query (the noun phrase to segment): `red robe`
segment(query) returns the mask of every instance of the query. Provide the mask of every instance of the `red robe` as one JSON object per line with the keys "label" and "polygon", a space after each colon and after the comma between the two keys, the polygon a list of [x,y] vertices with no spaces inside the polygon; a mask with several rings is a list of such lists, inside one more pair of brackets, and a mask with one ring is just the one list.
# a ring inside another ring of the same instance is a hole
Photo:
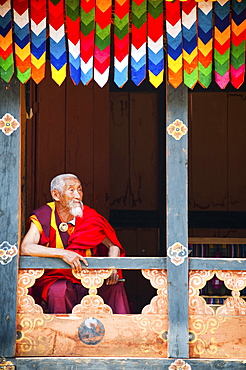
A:
{"label": "red robe", "polygon": [[121,257],[125,256],[125,252],[123,248],[118,239],[114,230],[105,218],[98,213],[93,209],[85,205],[84,206],[83,213],[83,217],[77,217],[76,220],[75,229],[74,233],[70,236],[67,249],[72,250],[78,253],[83,256],[85,256],[85,251],[89,248],[93,250],[93,256],[107,256],[108,248],[104,246],[98,247],[103,241],[107,236],[112,243],[120,248],[120,255]]}
{"label": "red robe", "polygon": [[[82,219],[77,216],[74,233],[68,237],[67,233],[62,233],[59,229],[59,225],[61,221],[56,211],[53,203],[49,203],[46,205],[41,207],[33,212],[30,220],[34,222],[40,231],[41,235],[39,244],[54,248],[57,248],[57,241],[59,238],[59,248],[65,248],[76,252],[85,257],[89,255],[96,256],[107,256],[108,248],[101,244],[103,240],[107,237],[111,240],[112,243],[120,248],[120,256],[124,256],[125,252],[118,239],[114,230],[105,218],[99,214],[93,209],[85,205],[84,206]],[[39,295],[46,301],[49,288],[55,282],[60,279],[67,279],[75,283],[80,283],[82,282],[74,277],[71,269],[50,269],[45,271],[44,275],[36,281],[33,292],[35,296]],[[119,273],[120,277],[122,277],[121,271]]]}

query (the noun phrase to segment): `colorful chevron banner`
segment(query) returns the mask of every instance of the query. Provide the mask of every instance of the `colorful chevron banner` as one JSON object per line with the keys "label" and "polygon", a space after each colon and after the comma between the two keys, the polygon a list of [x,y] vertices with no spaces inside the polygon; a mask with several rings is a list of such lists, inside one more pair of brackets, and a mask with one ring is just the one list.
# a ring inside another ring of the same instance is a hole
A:
{"label": "colorful chevron banner", "polygon": [[115,0],[114,27],[114,81],[118,87],[123,87],[126,82],[127,82],[128,78],[129,49],[129,0]]}
{"label": "colorful chevron banner", "polygon": [[182,48],[182,36],[180,6],[180,2],[181,1],[177,0],[173,2],[166,1],[166,30],[167,46],[168,76],[168,80],[171,85],[176,88],[182,83],[183,79],[183,71]]}
{"label": "colorful chevron banner", "polygon": [[30,40],[29,19],[29,15],[28,0],[13,0],[14,29],[15,56],[15,62],[17,73],[17,78],[23,83],[27,82],[31,76],[31,59]]}
{"label": "colorful chevron banner", "polygon": [[31,77],[37,84],[42,81],[45,76],[46,49],[46,0],[32,0],[30,3],[31,30]]}
{"label": "colorful chevron banner", "polygon": [[[108,82],[110,67],[113,68],[112,79],[118,88],[122,88],[128,81],[130,68],[130,78],[137,87],[146,79],[146,69],[148,69],[148,81],[157,89],[164,81],[164,53],[167,53],[167,81],[176,89],[182,82],[192,90],[198,82],[203,88],[208,88],[213,79],[222,90],[230,83],[237,90],[245,81],[246,4],[246,0],[130,0],[91,0],[0,0],[0,79],[9,82],[14,73],[14,67],[18,78],[24,84],[31,78],[37,84],[45,78],[46,52],[46,40],[49,46],[49,57],[52,78],[60,86],[65,79],[68,59],[70,77],[75,85],[83,84],[87,86],[93,78],[101,88]],[[113,39],[112,54],[110,47]],[[111,34],[111,23],[113,28]]]}
{"label": "colorful chevron banner", "polygon": [[0,78],[4,80],[5,82],[9,82],[14,72],[14,64],[12,40],[12,30],[11,25],[12,21],[11,14],[11,5],[10,0],[0,0]]}
{"label": "colorful chevron banner", "polygon": [[66,77],[66,69],[67,63],[65,34],[64,19],[64,4],[63,0],[48,0],[49,18],[49,25],[50,47],[50,53],[51,73],[53,80],[60,86]]}
{"label": "colorful chevron banner", "polygon": [[214,23],[215,21],[214,32],[214,60],[215,80],[222,90],[226,87],[230,80],[229,70],[230,68],[230,39],[231,35],[230,24],[230,0],[217,0],[214,5],[214,12],[215,16]]}
{"label": "colorful chevron banner", "polygon": [[148,60],[149,80],[151,84],[157,88],[163,81],[164,75],[164,58],[163,35],[163,0],[148,0]]}
{"label": "colorful chevron banner", "polygon": [[198,80],[198,60],[197,37],[197,6],[195,0],[188,0],[182,3],[182,25],[183,47],[183,64],[184,84],[190,88],[193,89]]}
{"label": "colorful chevron banner", "polygon": [[95,31],[95,38],[94,61],[94,79],[101,88],[107,83],[109,77],[110,55],[110,42],[111,20],[111,0],[96,0],[96,9],[95,18],[96,22]]}
{"label": "colorful chevron banner", "polygon": [[230,68],[231,78],[231,84],[237,89],[241,86],[244,81],[245,73],[245,51],[246,29],[246,2],[237,2],[236,0],[232,0],[232,12],[231,33],[232,31],[231,38],[231,64]]}
{"label": "colorful chevron banner", "polygon": [[146,35],[147,7],[147,0],[132,0],[132,33],[131,56],[131,79],[136,86],[140,85],[142,81],[146,78],[146,45],[147,39]]}
{"label": "colorful chevron banner", "polygon": [[84,85],[86,85],[92,80],[93,76],[93,69],[94,39],[95,29],[94,31],[95,25],[95,0],[81,0],[81,22],[80,45],[80,52],[81,74],[81,80]]}
{"label": "colorful chevron banner", "polygon": [[213,50],[213,25],[212,16],[213,2],[207,1],[202,1],[198,3],[198,80],[201,86],[208,88],[212,81],[212,72]]}
{"label": "colorful chevron banner", "polygon": [[80,74],[81,76],[80,69],[81,71],[80,64],[80,0],[65,0],[66,6],[66,16],[67,36],[68,42],[69,60],[70,76],[74,84],[78,85],[80,81]]}

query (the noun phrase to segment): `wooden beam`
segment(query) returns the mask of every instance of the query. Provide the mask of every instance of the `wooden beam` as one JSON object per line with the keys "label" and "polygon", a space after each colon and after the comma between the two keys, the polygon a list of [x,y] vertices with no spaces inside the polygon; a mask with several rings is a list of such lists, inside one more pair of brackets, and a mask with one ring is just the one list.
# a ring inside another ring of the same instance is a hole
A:
{"label": "wooden beam", "polygon": [[189,244],[226,244],[224,245],[231,244],[246,244],[246,238],[226,238],[208,237],[189,237]]}
{"label": "wooden beam", "polygon": [[[174,363],[176,359],[158,358],[114,358],[98,357],[94,358],[84,357],[74,358],[62,357],[46,357],[34,358],[29,357],[25,358],[8,359],[14,364],[18,370],[58,370],[62,369],[71,370],[82,370],[86,369],[95,370],[116,370],[120,369],[124,370],[135,369],[150,369],[159,370],[168,369],[170,365]],[[184,362],[189,365],[192,370],[212,370],[216,369],[233,370],[245,370],[245,360],[220,360],[216,359],[212,360],[190,359],[185,359]]]}
{"label": "wooden beam", "polygon": [[188,117],[188,89],[183,85],[175,89],[171,86],[167,84],[167,123],[167,140],[166,161],[167,183],[167,252],[168,258],[167,262],[168,276],[168,311],[169,319],[168,342],[168,356],[174,358],[188,358],[189,354],[188,337],[188,237],[188,218],[187,171],[187,155],[188,137],[187,133]]}
{"label": "wooden beam", "polygon": [[[129,270],[136,269],[166,269],[166,258],[162,257],[123,257],[125,258],[117,257],[113,258],[107,257],[88,257],[87,260],[89,264],[89,268],[94,269],[100,268],[101,269],[105,268],[105,269],[113,267],[114,268],[125,269]],[[35,257],[21,256],[20,261],[20,268],[25,269],[37,269],[44,268],[48,269],[57,268],[63,268],[68,269],[72,268],[60,258]]]}
{"label": "wooden beam", "polygon": [[[86,259],[89,264],[89,268],[94,269],[100,268],[101,269],[113,267],[120,269],[130,270],[147,269],[167,269],[167,261],[166,257],[127,257],[121,258],[117,257],[113,258],[107,257],[91,257]],[[193,257],[188,259],[189,261],[189,270],[221,270],[242,271],[246,271],[246,259],[226,258],[199,258]],[[21,256],[19,262],[19,267],[22,269],[39,269],[43,268],[47,269],[58,268],[70,269],[69,265],[59,258],[37,257]]]}
{"label": "wooden beam", "polygon": [[189,258],[189,269],[192,270],[223,270],[242,271],[246,271],[246,259],[224,258]]}
{"label": "wooden beam", "polygon": [[[17,280],[18,261],[17,256],[17,250],[19,231],[19,206],[20,176],[19,172],[20,168],[20,129],[18,126],[20,119],[20,84],[16,79],[12,79],[11,83],[7,84],[1,81],[0,84],[0,119],[2,124],[7,119],[6,130],[11,129],[11,127],[15,128],[14,132],[0,130],[0,186],[1,190],[0,195],[0,271],[0,279],[1,283],[0,294],[0,305],[1,309],[0,326],[0,352],[1,356],[14,356],[15,350],[16,326],[16,302]],[[10,114],[8,119],[6,113]]]}

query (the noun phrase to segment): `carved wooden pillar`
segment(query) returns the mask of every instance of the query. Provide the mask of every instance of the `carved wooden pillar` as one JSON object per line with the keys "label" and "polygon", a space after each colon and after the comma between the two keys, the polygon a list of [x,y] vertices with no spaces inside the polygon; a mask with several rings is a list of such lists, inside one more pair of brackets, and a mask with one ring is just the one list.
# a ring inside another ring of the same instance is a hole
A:
{"label": "carved wooden pillar", "polygon": [[6,357],[13,357],[15,353],[16,325],[16,301],[17,279],[18,260],[17,255],[19,227],[19,208],[20,176],[19,172],[20,166],[20,101],[20,84],[16,79],[12,79],[11,83],[7,84],[1,81],[0,85],[0,179],[1,188],[0,195],[0,279],[1,283],[0,300],[1,313],[0,324],[0,355]]}
{"label": "carved wooden pillar", "polygon": [[167,84],[167,152],[166,157],[167,179],[167,245],[168,291],[168,311],[169,319],[168,342],[168,356],[174,358],[188,358],[189,351],[188,334],[188,230],[188,222],[187,209],[188,205],[187,192],[187,151],[188,137],[187,133],[188,117],[188,89],[183,85],[175,89],[171,86]]}

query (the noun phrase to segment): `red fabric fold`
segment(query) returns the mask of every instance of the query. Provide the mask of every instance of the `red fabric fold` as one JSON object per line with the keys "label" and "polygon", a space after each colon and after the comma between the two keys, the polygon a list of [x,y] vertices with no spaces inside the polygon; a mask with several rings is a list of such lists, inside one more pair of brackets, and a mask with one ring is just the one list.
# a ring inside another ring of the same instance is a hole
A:
{"label": "red fabric fold", "polygon": [[[84,251],[89,248],[93,249],[95,247],[99,246],[107,236],[112,243],[120,248],[120,255],[121,257],[125,256],[125,252],[123,248],[118,239],[114,230],[107,220],[93,209],[85,205],[84,204],[83,214],[83,218],[77,217],[76,220],[75,231],[70,237],[68,242],[68,246],[66,249],[74,251],[85,257]],[[99,251],[95,252],[94,256],[108,256],[103,252],[108,250],[106,247],[100,246]]]}

